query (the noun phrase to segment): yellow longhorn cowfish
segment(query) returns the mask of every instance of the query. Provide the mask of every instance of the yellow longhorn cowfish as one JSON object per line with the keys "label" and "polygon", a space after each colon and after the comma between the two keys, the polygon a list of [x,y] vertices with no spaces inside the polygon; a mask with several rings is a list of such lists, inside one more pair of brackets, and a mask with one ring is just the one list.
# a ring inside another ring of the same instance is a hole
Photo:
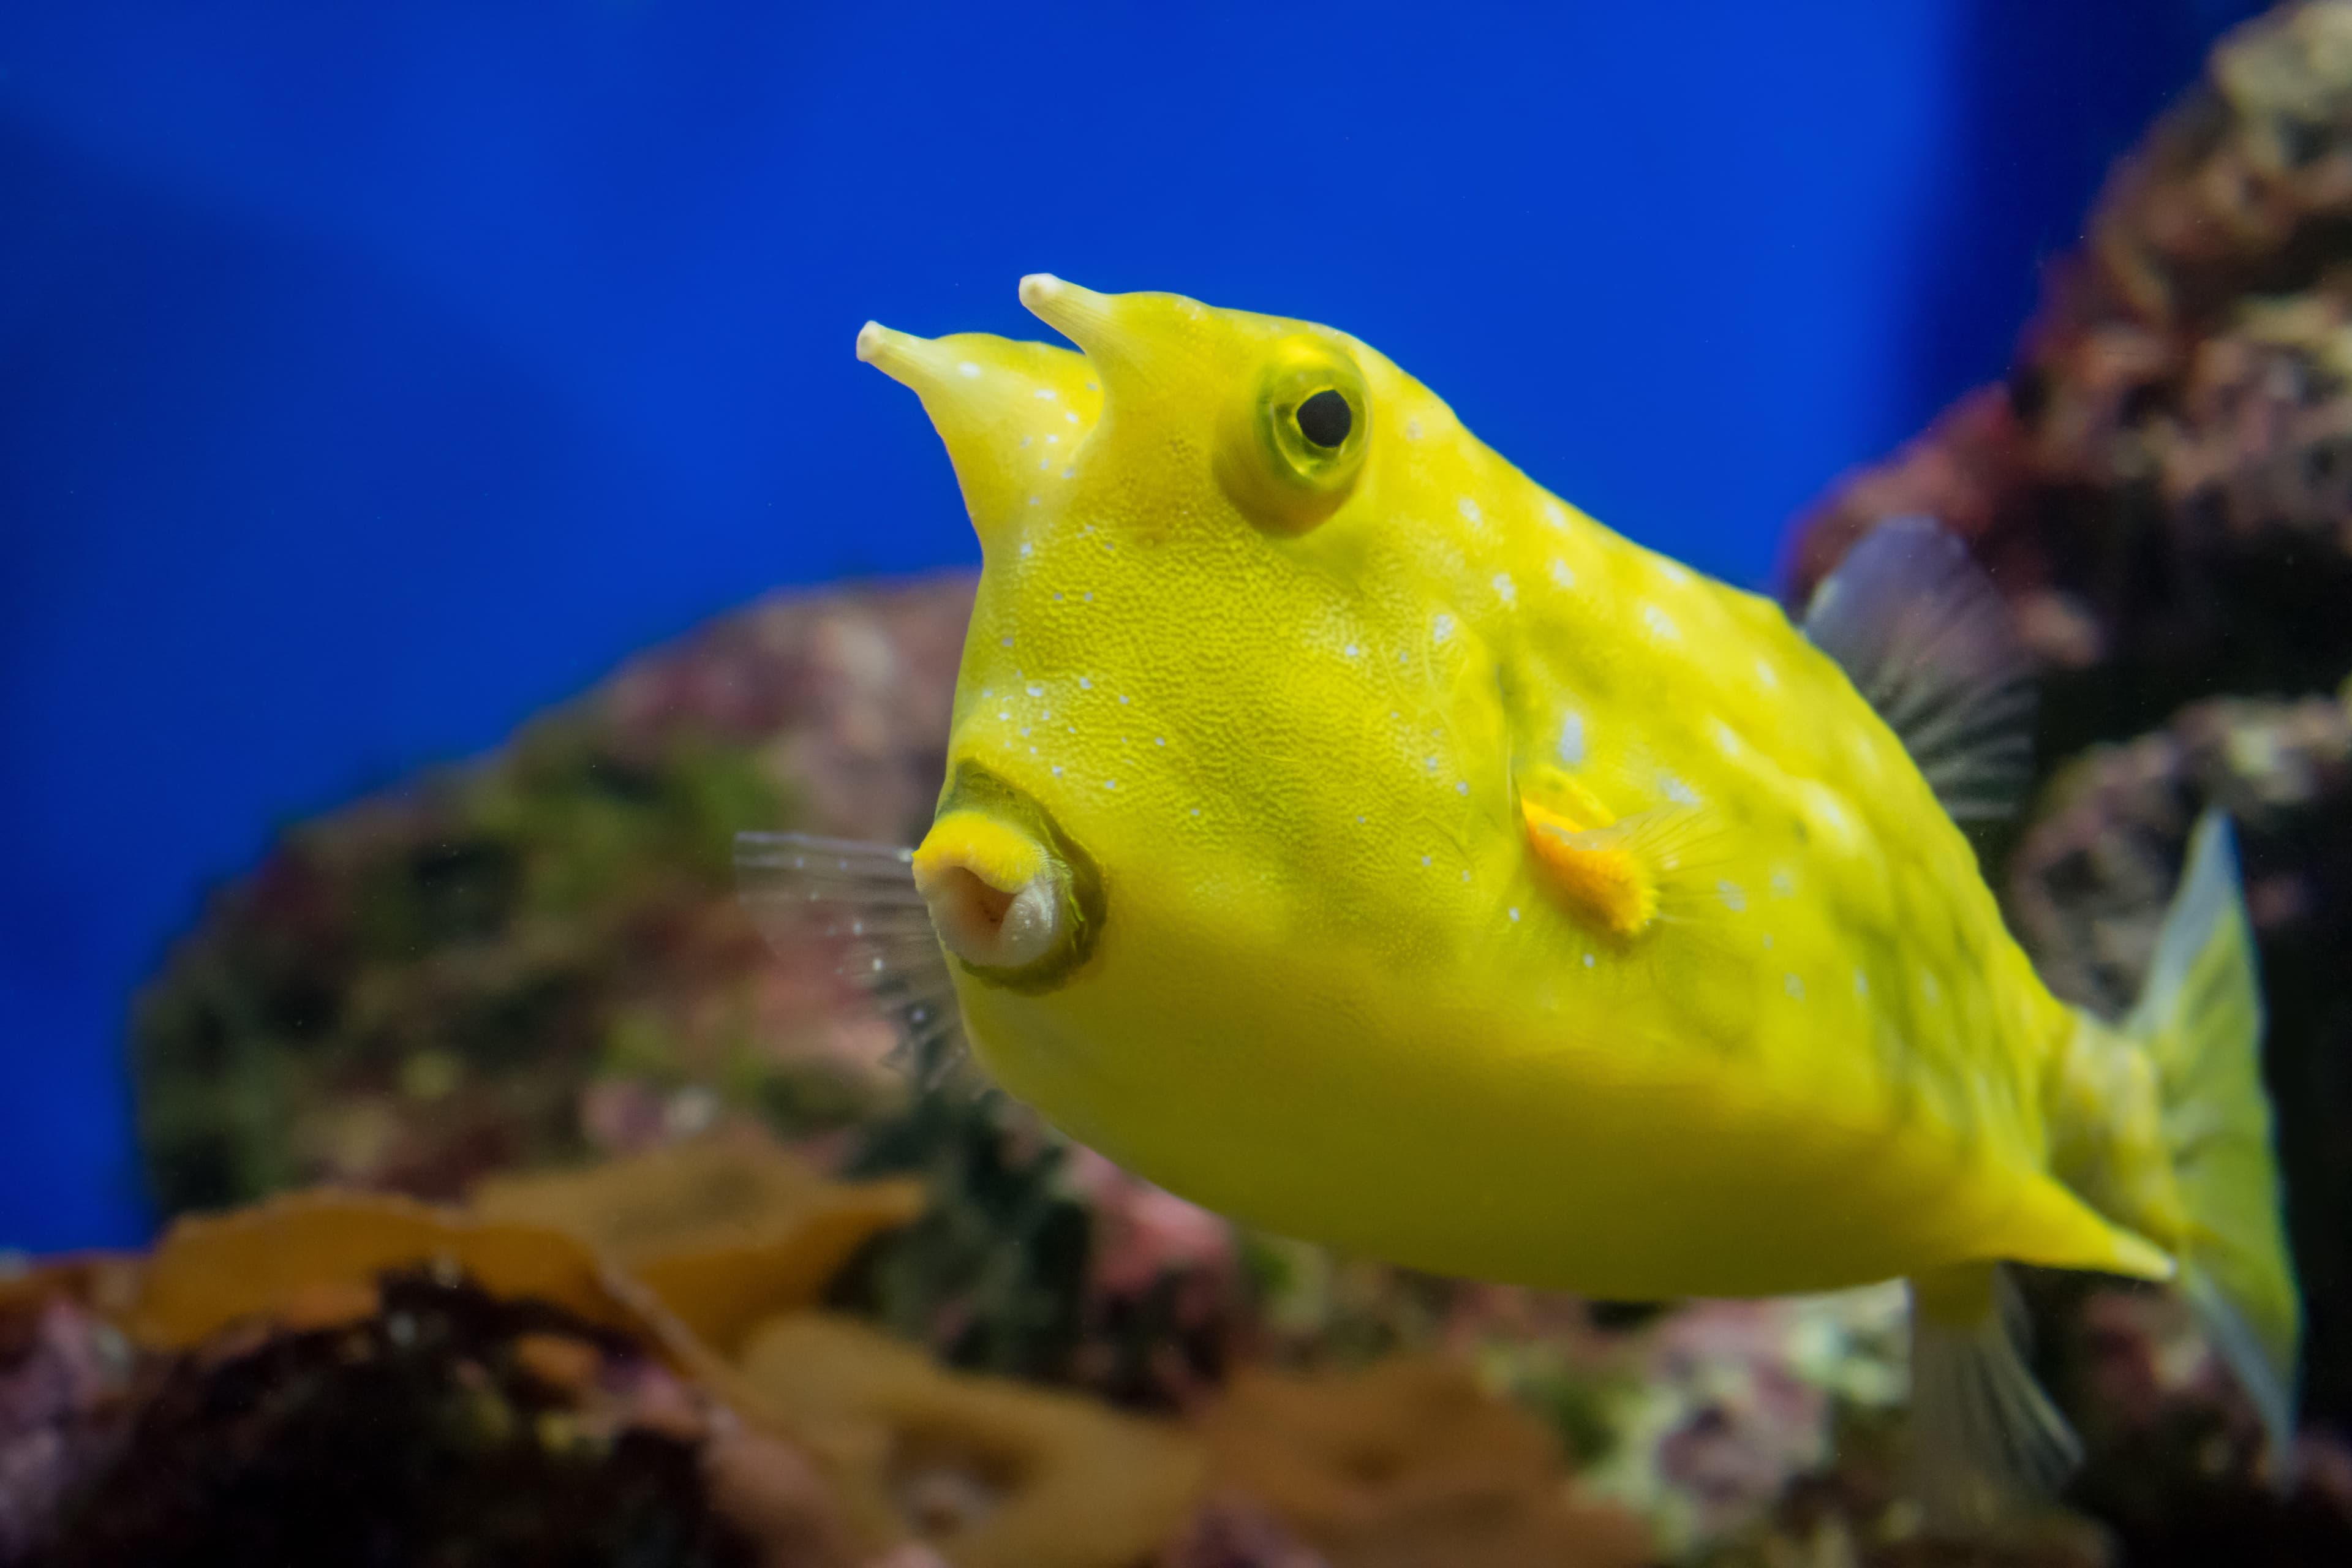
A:
{"label": "yellow longhorn cowfish", "polygon": [[2228,823],[2202,821],[2137,1011],[2113,1026],[2056,1001],[2009,932],[1960,826],[2023,784],[2031,693],[2000,602],[1955,542],[1924,523],[1885,527],[1859,544],[1795,627],[1778,606],[1645,551],[1548,493],[1467,432],[1445,404],[1364,342],[1328,328],[1151,293],[1108,295],[1034,275],[1020,298],[1081,351],[972,334],[926,340],[867,324],[857,354],[918,393],[950,452],[983,554],[934,825],[914,850],[751,833],[739,847],[750,900],[775,929],[832,920],[925,1054],[961,1033],[994,1082],[1120,1165],[1241,1222],[1435,1271],[1635,1300],[1812,1291],[1904,1277],[1913,1287],[1915,1445],[1923,1502],[1948,1512],[2063,1476],[2074,1439],[2024,1367],[2000,1268],[2009,1261],[2179,1282],[2282,1443],[2289,1431],[2299,1325],[2259,1066],[2260,1004]]}

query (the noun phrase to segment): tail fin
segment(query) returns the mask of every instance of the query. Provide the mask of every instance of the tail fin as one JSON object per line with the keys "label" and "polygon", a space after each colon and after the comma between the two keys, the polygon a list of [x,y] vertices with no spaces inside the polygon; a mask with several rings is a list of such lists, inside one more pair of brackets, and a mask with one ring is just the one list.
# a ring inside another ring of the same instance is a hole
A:
{"label": "tail fin", "polygon": [[2181,1286],[2219,1351],[2260,1410],[2277,1456],[2290,1453],[2301,1323],[2299,1300],[2284,1228],[2271,1112],[2259,1069],[2263,1015],[2251,930],[2242,900],[2232,830],[2224,814],[2208,810],[2193,829],[2184,879],[2164,922],[2141,998],[2123,1026],[2157,1070],[2162,1133],[2186,1224],[2177,1242]]}

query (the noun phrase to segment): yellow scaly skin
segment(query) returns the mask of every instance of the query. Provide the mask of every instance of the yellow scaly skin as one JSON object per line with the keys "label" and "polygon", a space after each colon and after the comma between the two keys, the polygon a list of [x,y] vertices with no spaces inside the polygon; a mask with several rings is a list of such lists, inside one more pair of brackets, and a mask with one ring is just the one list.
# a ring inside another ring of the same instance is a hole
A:
{"label": "yellow scaly skin", "polygon": [[[1469,434],[1444,404],[1368,346],[1328,329],[1152,294],[1103,296],[1040,277],[1023,298],[1086,353],[975,335],[925,341],[868,326],[859,352],[921,395],[953,458],[985,558],[954,709],[949,795],[917,868],[1003,864],[1048,820],[1099,872],[1099,908],[1076,962],[1024,976],[954,965],[968,1031],[991,1074],[1078,1139],[1173,1191],[1259,1226],[1440,1270],[1633,1299],[1822,1289],[1999,1258],[2160,1277],[2171,1265],[2150,1243],[2104,1220],[2050,1174],[2045,1103],[2076,1026],[2006,931],[1969,846],[1886,726],[1771,602],[1708,579],[1622,538],[1538,487]],[[1289,487],[1255,431],[1271,363],[1360,374],[1361,464],[1338,498]],[[1656,909],[1628,936],[1539,849],[1530,817],[1620,836],[1587,847],[1646,881]]]}

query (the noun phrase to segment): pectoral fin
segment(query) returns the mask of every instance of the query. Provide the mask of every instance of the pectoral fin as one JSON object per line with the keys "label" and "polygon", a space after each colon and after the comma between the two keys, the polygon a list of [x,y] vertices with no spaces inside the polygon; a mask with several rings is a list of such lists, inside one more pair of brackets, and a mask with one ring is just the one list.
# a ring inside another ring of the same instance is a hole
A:
{"label": "pectoral fin", "polygon": [[1548,874],[1553,887],[1591,921],[1621,940],[1637,936],[1654,921],[1658,909],[1658,881],[1654,871],[1640,852],[1639,817],[1588,828],[1574,817],[1528,800],[1521,801],[1529,849]]}

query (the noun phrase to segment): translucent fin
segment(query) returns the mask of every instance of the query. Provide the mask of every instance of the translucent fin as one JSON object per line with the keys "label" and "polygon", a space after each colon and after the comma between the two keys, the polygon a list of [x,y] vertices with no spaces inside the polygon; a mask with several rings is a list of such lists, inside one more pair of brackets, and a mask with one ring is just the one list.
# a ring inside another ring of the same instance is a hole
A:
{"label": "translucent fin", "polygon": [[970,1056],[948,964],[913,878],[910,848],[791,833],[742,832],[736,837],[735,860],[742,900],[769,942],[782,952],[803,952],[814,945],[833,954],[837,973],[858,986],[899,1033],[891,1058],[929,1089],[963,1069]]}
{"label": "translucent fin", "polygon": [[2030,1327],[2013,1285],[2000,1266],[1987,1264],[1948,1270],[1913,1282],[1911,1490],[1929,1534],[1973,1533],[2018,1505],[2053,1493],[2081,1460],[2081,1444],[2034,1379],[2023,1352]]}
{"label": "translucent fin", "polygon": [[1951,817],[1965,825],[2010,816],[2032,779],[2032,731],[2035,704],[2032,663],[1996,591],[1959,541],[1925,518],[1904,518],[1885,522],[1854,545],[1811,597],[1803,625],[1810,640],[1835,661],[1902,742]]}
{"label": "translucent fin", "polygon": [[2187,1228],[2179,1243],[2181,1286],[2214,1342],[2258,1408],[2281,1461],[2291,1452],[2302,1314],[2282,1216],[2281,1184],[2273,1154],[2271,1110],[2259,1071],[2263,1015],[2252,935],[2242,900],[2233,836],[2227,816],[2209,809],[2195,825],[2183,880],[2163,925],[2142,996],[2123,1027],[2156,1066],[2164,1139]]}

